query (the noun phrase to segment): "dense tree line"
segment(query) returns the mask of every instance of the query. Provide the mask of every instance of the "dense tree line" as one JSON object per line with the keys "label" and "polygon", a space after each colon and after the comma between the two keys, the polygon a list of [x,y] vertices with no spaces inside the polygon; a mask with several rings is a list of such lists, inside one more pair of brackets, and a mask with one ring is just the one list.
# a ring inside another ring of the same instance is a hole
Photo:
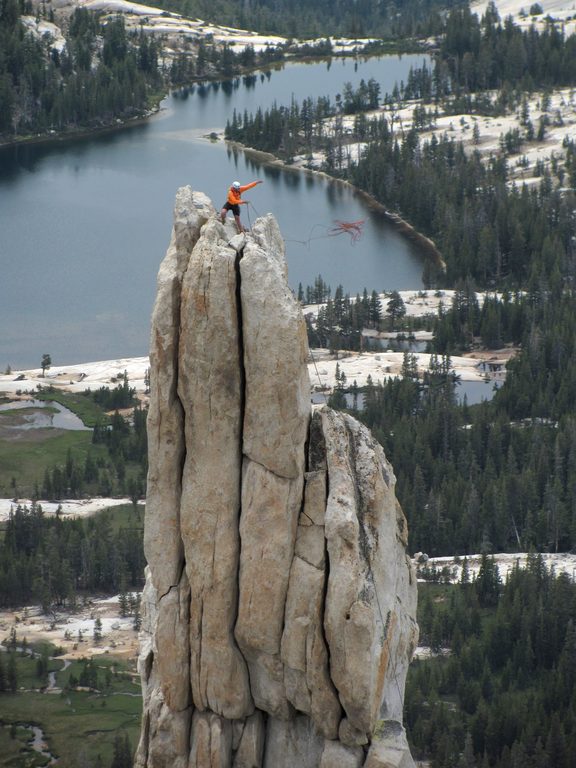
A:
{"label": "dense tree line", "polygon": [[92,436],[92,444],[106,446],[108,457],[89,451],[84,459],[80,460],[69,451],[64,465],[56,465],[46,470],[41,487],[35,495],[50,500],[58,500],[66,498],[79,498],[86,493],[105,496],[128,494],[135,504],[145,493],[145,479],[147,468],[147,452],[146,411],[138,406],[133,409],[131,419],[124,418],[117,410],[111,417],[96,424]]}
{"label": "dense tree line", "polygon": [[[436,337],[429,345],[433,354],[429,368],[419,371],[415,355],[405,353],[401,378],[376,384],[371,381],[363,390],[340,374],[331,402],[334,407],[351,409],[370,427],[384,447],[397,475],[397,492],[409,523],[411,548],[439,555],[456,552],[540,550],[565,551],[576,546],[576,508],[573,501],[576,482],[576,407],[572,394],[576,389],[576,308],[573,294],[560,286],[551,291],[543,282],[526,292],[488,297],[480,308],[470,282],[461,284],[449,306],[432,321]],[[359,349],[361,329],[372,326],[390,328],[392,303],[397,306],[392,292],[384,310],[374,293],[351,300],[338,288],[334,297],[320,276],[306,291],[300,288],[299,297],[323,298],[326,303],[315,320],[307,316],[309,343],[335,349]],[[457,380],[449,356],[482,342],[496,348],[506,341],[521,347],[509,366],[507,380],[490,401],[471,407],[456,398]]]}
{"label": "dense tree line", "polygon": [[92,398],[103,410],[108,411],[120,409],[124,409],[137,406],[138,402],[136,395],[136,388],[129,385],[129,380],[126,370],[122,378],[122,383],[118,383],[114,389],[107,386],[103,386],[94,391],[86,390],[84,394]]}
{"label": "dense tree line", "polygon": [[70,673],[67,680],[66,689],[73,689],[79,686],[85,688],[107,692],[111,692],[114,680],[130,680],[130,675],[126,673],[118,671],[116,665],[110,666],[109,665],[103,666],[99,665],[94,658],[81,658],[82,665],[78,677],[74,673]]}
{"label": "dense tree line", "polygon": [[[506,344],[519,345],[523,338],[525,328],[534,322],[539,292],[529,293],[503,291],[502,295],[486,293],[481,304],[473,282],[469,280],[458,282],[452,300],[441,305],[437,316],[406,317],[406,308],[398,291],[389,291],[383,304],[376,290],[369,297],[367,289],[353,297],[345,293],[339,285],[333,298],[331,289],[319,275],[314,286],[307,286],[305,292],[301,285],[298,294],[299,301],[304,305],[321,304],[315,315],[309,312],[305,314],[310,346],[335,350],[358,350],[371,348],[371,338],[363,338],[362,330],[396,331],[401,341],[409,340],[415,330],[434,330],[434,338],[427,345],[428,350],[442,354],[460,354],[480,346],[486,349],[500,349]],[[394,340],[387,339],[386,343],[393,347]]]}
{"label": "dense tree line", "polygon": [[[422,99],[426,104],[448,98],[454,113],[471,112],[498,114],[521,103],[525,94],[537,90],[542,90],[549,95],[551,89],[573,85],[576,80],[576,41],[573,35],[566,36],[561,28],[551,22],[542,32],[530,27],[522,29],[509,17],[502,23],[494,4],[490,3],[481,19],[466,6],[454,9],[447,15],[432,68],[425,66],[412,70],[402,91],[404,98]],[[484,95],[488,91],[498,91],[498,97],[495,101]]]}
{"label": "dense tree line", "polygon": [[[445,276],[428,267],[427,281],[453,286],[457,280],[473,279],[478,287],[505,287],[512,289],[545,282],[555,285],[574,278],[575,193],[565,191],[576,184],[576,158],[573,142],[565,141],[566,165],[552,164],[552,173],[542,165],[535,170],[543,177],[539,186],[511,186],[506,156],[517,151],[524,139],[544,140],[547,125],[558,118],[548,113],[538,126],[532,126],[524,91],[537,87],[542,88],[576,83],[575,36],[566,38],[552,26],[542,32],[522,31],[508,22],[501,25],[490,8],[482,22],[466,9],[453,11],[448,17],[441,49],[431,70],[426,67],[411,72],[407,83],[381,99],[377,82],[361,83],[357,90],[347,83],[334,102],[325,97],[240,115],[234,113],[226,128],[226,137],[278,155],[289,162],[297,155],[312,158],[312,152],[325,152],[324,170],[336,177],[346,178],[434,240],[447,265]],[[447,135],[423,141],[418,132],[434,121],[434,101],[440,99],[448,109],[493,113],[518,108],[522,113],[523,135],[518,130],[502,137],[503,152],[486,162],[478,153],[469,153]],[[413,127],[406,132],[396,116],[398,103],[406,97],[425,100],[414,108]],[[365,114],[382,101],[388,109],[372,119]],[[365,148],[356,162],[349,148],[359,141]],[[522,69],[508,64],[521,48]],[[500,89],[497,101],[485,96],[484,88]],[[543,111],[549,110],[549,93],[541,98]],[[351,125],[345,125],[345,114],[355,115]]]}
{"label": "dense tree line", "polygon": [[433,348],[437,353],[459,354],[472,349],[480,344],[484,349],[498,349],[507,344],[517,345],[521,343],[526,326],[532,322],[534,302],[536,297],[506,291],[500,296],[496,294],[485,296],[481,307],[472,281],[458,282],[451,304],[440,311],[434,322],[434,337]]}
{"label": "dense tree line", "polygon": [[16,659],[16,653],[14,648],[9,648],[7,653],[0,652],[0,693],[4,693],[8,692],[14,694],[18,689],[18,673]]}
{"label": "dense tree line", "polygon": [[120,732],[116,734],[114,741],[114,746],[113,757],[110,768],[132,768],[133,764],[133,749],[128,736],[125,732]]}
{"label": "dense tree line", "polygon": [[120,460],[138,464],[143,472],[147,467],[147,435],[146,426],[147,410],[137,406],[132,410],[132,416],[129,421],[117,411],[112,415],[110,424],[95,426],[93,434],[93,444],[102,443],[106,445],[113,461],[117,465]]}
{"label": "dense tree line", "polygon": [[558,87],[572,85],[576,80],[576,40],[573,35],[566,36],[562,29],[551,23],[540,33],[533,26],[523,30],[508,17],[502,24],[492,2],[481,21],[466,5],[454,10],[448,15],[437,67],[434,76],[436,95],[501,88],[506,84],[525,92],[545,87]]}
{"label": "dense tree line", "polygon": [[80,8],[76,9],[70,21],[65,48],[60,50],[44,39],[37,39],[27,30],[21,19],[22,12],[31,10],[27,4],[20,6],[16,0],[0,0],[0,134],[13,137],[51,130],[59,131],[70,128],[89,127],[110,123],[115,119],[142,114],[151,104],[151,95],[161,87],[161,77],[158,62],[159,49],[155,42],[144,35],[128,36],[122,17],[109,20],[103,27],[95,13]]}
{"label": "dense tree line", "polygon": [[[455,380],[449,357],[433,357],[430,369],[418,372],[413,356],[406,354],[402,378],[368,386],[364,392],[364,409],[357,415],[373,429],[395,469],[398,496],[409,521],[411,548],[436,554],[471,553],[487,549],[491,551],[522,551],[531,548],[554,551],[566,551],[576,546],[576,515],[573,501],[576,478],[576,420],[573,406],[561,413],[558,421],[551,420],[545,408],[551,401],[546,392],[537,395],[535,408],[530,404],[535,378],[522,379],[522,364],[512,370],[506,383],[491,402],[472,407],[458,404],[455,397]],[[566,385],[566,379],[559,374],[558,386]]]}
{"label": "dense tree line", "polygon": [[313,347],[320,347],[334,349],[361,349],[361,333],[364,328],[379,328],[382,311],[380,299],[375,290],[369,297],[366,288],[362,296],[357,295],[355,300],[351,300],[349,295],[344,293],[342,286],[338,286],[333,298],[328,298],[325,305],[319,308],[314,324],[307,318],[309,344]]}
{"label": "dense tree line", "polygon": [[160,0],[159,6],[182,13],[193,18],[198,17],[220,24],[278,34],[288,37],[320,37],[338,35],[357,37],[379,37],[403,40],[411,37],[426,36],[442,28],[439,11],[456,4],[451,0],[393,0],[384,4],[378,0],[357,0],[353,4],[346,0],[317,0],[313,3],[301,0],[181,0]]}
{"label": "dense tree line", "polygon": [[477,154],[469,155],[458,145],[446,137],[421,143],[414,131],[404,139],[401,146],[390,136],[371,143],[359,163],[350,169],[349,178],[391,209],[398,212],[435,241],[447,265],[445,280],[451,286],[459,279],[473,278],[479,287],[504,286],[519,288],[529,282],[553,281],[557,284],[573,276],[574,194],[560,194],[546,175],[538,188],[507,186],[506,159],[494,158],[486,165]]}
{"label": "dense tree line", "polygon": [[[200,83],[198,94],[207,93],[206,81],[212,80],[212,87],[217,89],[221,87],[227,92],[239,87],[241,83],[247,87],[254,86],[257,75],[246,74],[257,68],[267,68],[273,63],[283,61],[285,57],[284,47],[267,47],[257,53],[250,44],[237,52],[228,44],[217,45],[201,39],[198,43],[181,52],[173,58],[169,71],[170,84],[176,86],[186,86],[196,81]],[[320,42],[312,47],[311,52],[317,55],[331,55],[331,46],[327,49],[325,43]],[[241,82],[239,75],[244,75]]]}
{"label": "dense tree line", "polygon": [[53,605],[64,606],[74,604],[79,594],[98,591],[114,593],[127,587],[141,588],[145,563],[142,541],[142,530],[139,521],[133,527],[123,529],[120,536],[114,531],[108,513],[86,519],[62,520],[59,516],[49,517],[44,514],[39,504],[28,508],[19,506],[9,515],[0,547],[0,606],[15,606],[39,602],[46,609]]}
{"label": "dense tree line", "polygon": [[565,768],[572,765],[576,742],[576,627],[574,623],[576,608],[576,585],[565,575],[557,576],[547,570],[539,556],[530,556],[525,570],[515,566],[503,584],[491,559],[484,556],[478,577],[471,582],[464,567],[462,583],[446,588],[442,600],[433,589],[421,589],[419,617],[423,643],[437,650],[447,647],[450,655],[430,660],[412,662],[406,689],[405,722],[415,753],[425,755],[433,768]]}
{"label": "dense tree line", "polygon": [[[114,388],[103,386],[96,390],[86,389],[79,397],[93,401],[97,405],[96,416],[90,414],[83,418],[95,420],[91,442],[96,447],[80,459],[71,449],[67,454],[65,462],[46,468],[41,485],[37,479],[33,497],[55,501],[66,498],[79,498],[86,494],[106,496],[128,494],[135,505],[145,494],[147,463],[147,433],[146,426],[147,410],[141,407],[136,396],[136,389],[130,386],[128,375],[125,371]],[[58,402],[83,411],[83,403],[72,402],[60,397]],[[43,399],[49,400],[53,394],[53,388],[48,387],[41,392]],[[149,371],[145,375],[145,386],[149,386]]]}
{"label": "dense tree line", "polygon": [[[298,298],[303,305],[321,304],[315,315],[305,309],[309,346],[337,350],[357,350],[370,348],[370,339],[361,338],[363,329],[374,329],[378,331],[396,331],[400,340],[410,339],[413,331],[433,329],[434,337],[427,345],[428,351],[451,355],[458,354],[480,347],[487,349],[500,349],[506,344],[521,345],[525,329],[541,317],[537,310],[545,298],[541,293],[542,285],[533,286],[535,292],[520,292],[486,293],[481,303],[472,280],[458,281],[451,301],[441,304],[437,316],[427,315],[420,317],[407,317],[404,303],[398,291],[387,292],[384,304],[375,290],[369,297],[367,289],[353,297],[344,293],[342,286],[338,286],[333,298],[331,289],[319,274],[313,286],[299,287]],[[393,346],[393,340],[387,339],[387,343]],[[438,290],[437,295],[442,296],[443,292]]]}
{"label": "dense tree line", "polygon": [[245,112],[241,115],[234,110],[231,120],[226,124],[225,137],[230,140],[240,141],[252,147],[280,154],[284,159],[291,160],[294,154],[321,149],[332,152],[335,136],[341,138],[342,125],[336,121],[335,125],[327,124],[327,118],[337,118],[342,114],[360,113],[354,133],[354,137],[373,138],[377,136],[382,128],[378,121],[368,121],[361,113],[370,109],[376,109],[380,102],[380,85],[371,77],[367,82],[363,78],[356,90],[349,81],[343,85],[342,94],[337,95],[333,103],[329,97],[305,98],[301,105],[294,99],[289,107],[275,105],[263,111],[259,108],[253,115]]}
{"label": "dense tree line", "polygon": [[[422,142],[415,128],[399,137],[388,117],[361,120],[362,113],[356,116],[352,133],[344,135],[341,112],[327,99],[307,100],[301,107],[295,102],[288,108],[274,106],[251,115],[234,115],[226,130],[227,137],[267,151],[273,151],[287,158],[321,149],[326,153],[324,168],[333,175],[346,178],[372,195],[388,209],[399,213],[419,230],[434,240],[447,265],[446,274],[437,276],[446,286],[471,277],[478,287],[500,286],[515,289],[527,284],[536,285],[544,281],[558,284],[574,276],[575,194],[558,191],[549,175],[544,174],[540,186],[509,186],[506,157],[493,157],[488,164],[477,153],[467,154],[462,146],[446,136]],[[350,162],[348,148],[350,141],[365,141],[366,147],[358,162]],[[569,148],[568,166],[572,175],[575,167],[573,148]],[[330,127],[325,121],[330,115],[333,121]]]}

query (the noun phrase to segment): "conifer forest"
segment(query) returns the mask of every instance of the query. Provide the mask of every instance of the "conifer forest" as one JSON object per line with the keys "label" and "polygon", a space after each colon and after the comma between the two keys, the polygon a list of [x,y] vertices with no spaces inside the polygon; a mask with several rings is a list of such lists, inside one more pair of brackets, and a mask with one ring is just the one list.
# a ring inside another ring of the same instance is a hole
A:
{"label": "conifer forest", "polygon": [[[53,12],[24,0],[0,0],[0,140],[10,142],[32,136],[98,129],[148,114],[167,90],[218,79],[230,83],[291,55],[293,38],[314,38],[305,55],[330,56],[332,35],[376,37],[395,50],[427,50],[431,59],[388,93],[372,78],[355,87],[345,82],[336,98],[322,96],[229,116],[225,139],[275,156],[289,166],[304,155],[307,167],[349,183],[432,242],[443,261],[427,260],[423,281],[430,290],[454,289],[454,299],[434,316],[407,317],[399,293],[371,285],[354,297],[318,277],[314,285],[299,286],[298,297],[305,309],[309,346],[338,352],[364,350],[366,329],[410,334],[431,330],[429,367],[421,370],[414,355],[405,351],[401,377],[359,385],[340,376],[328,404],[347,410],[371,428],[395,470],[397,495],[409,523],[410,551],[435,556],[458,555],[463,564],[461,579],[420,566],[420,642],[431,654],[413,662],[406,690],[405,723],[414,756],[432,768],[571,768],[576,752],[576,587],[574,579],[545,567],[541,553],[576,552],[576,143],[567,136],[560,156],[537,168],[538,184],[521,184],[511,177],[527,142],[544,142],[549,127],[562,118],[547,106],[555,89],[576,89],[576,38],[552,23],[538,29],[501,18],[493,2],[480,17],[465,3],[425,1],[265,0],[160,0],[159,8],[228,25],[282,35],[289,40],[284,50],[241,53],[200,40],[192,55],[167,57],[161,40],[128,31],[121,16],[103,25],[100,13],[77,7],[64,30],[66,44],[61,54],[27,32],[21,18],[34,13],[49,21]],[[145,562],[138,505],[146,493],[146,416],[126,376],[119,386],[81,395],[95,410],[89,448],[50,465],[25,488],[31,498],[56,501],[85,495],[128,495],[133,504],[119,533],[108,513],[85,521],[45,516],[39,504],[16,508],[0,534],[0,607],[11,608],[32,603],[64,610],[91,592],[126,595],[141,588]],[[458,396],[452,357],[477,349],[496,350],[515,348],[504,381],[487,401],[472,405]],[[425,137],[441,109],[444,114],[483,116],[521,115],[520,129],[502,135],[499,150],[486,158],[449,135]],[[504,580],[496,569],[495,554],[530,552],[526,568],[514,567]],[[16,695],[14,649],[6,663],[0,658],[0,695]],[[527,100],[538,93],[545,117],[533,122]],[[407,103],[414,107],[410,127],[404,128],[397,115]],[[482,553],[479,574],[469,575],[466,557]],[[319,305],[315,315],[306,312],[307,305]],[[117,763],[131,766],[130,754]]]}

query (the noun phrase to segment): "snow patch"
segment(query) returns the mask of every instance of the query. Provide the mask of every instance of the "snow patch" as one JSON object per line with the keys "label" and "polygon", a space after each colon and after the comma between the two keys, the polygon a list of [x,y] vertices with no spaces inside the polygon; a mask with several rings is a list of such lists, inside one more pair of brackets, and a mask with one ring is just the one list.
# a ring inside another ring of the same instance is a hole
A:
{"label": "snow patch", "polygon": [[26,28],[35,38],[40,40],[47,39],[50,43],[51,48],[61,53],[66,47],[66,41],[60,29],[57,25],[45,20],[41,20],[31,16],[22,16],[21,20]]}
{"label": "snow patch", "polygon": [[[68,500],[59,502],[55,502],[39,500],[37,503],[41,505],[43,512],[49,515],[55,515],[60,507],[62,516],[73,517],[71,518],[87,517],[108,508],[120,505],[131,504],[130,498],[100,498],[76,500]],[[18,505],[30,508],[34,502],[29,499],[15,499],[0,498],[0,521],[4,521],[8,519],[11,512],[15,512]]]}
{"label": "snow patch", "polygon": [[[440,572],[446,566],[453,575],[453,581],[460,581],[465,557],[466,557],[469,574],[471,579],[477,576],[481,565],[482,555],[477,554],[466,556],[457,556],[435,557],[429,558],[425,564],[414,563],[415,567],[423,568],[423,564],[430,569],[434,568]],[[566,574],[574,581],[576,580],[576,554],[568,553],[542,553],[541,556],[546,567],[554,570],[555,575]],[[515,567],[526,568],[528,553],[494,554],[494,560],[503,581]]]}

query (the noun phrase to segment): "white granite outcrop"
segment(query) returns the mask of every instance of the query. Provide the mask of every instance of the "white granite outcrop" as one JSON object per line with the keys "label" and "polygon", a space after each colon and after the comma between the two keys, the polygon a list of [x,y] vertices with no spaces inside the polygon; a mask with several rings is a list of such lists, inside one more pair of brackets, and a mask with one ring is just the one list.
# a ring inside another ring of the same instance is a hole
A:
{"label": "white granite outcrop", "polygon": [[149,467],[145,538],[148,563],[139,666],[143,686],[144,708],[136,768],[409,768],[413,765],[402,724],[403,693],[408,664],[417,641],[415,577],[406,553],[407,525],[394,493],[395,478],[381,448],[366,428],[352,418],[324,407],[311,413],[305,326],[300,309],[287,283],[283,241],[274,217],[259,218],[250,234],[235,237],[219,221],[210,200],[187,187],[177,192],[173,236],[159,273],[151,336],[151,402],[149,416]]}

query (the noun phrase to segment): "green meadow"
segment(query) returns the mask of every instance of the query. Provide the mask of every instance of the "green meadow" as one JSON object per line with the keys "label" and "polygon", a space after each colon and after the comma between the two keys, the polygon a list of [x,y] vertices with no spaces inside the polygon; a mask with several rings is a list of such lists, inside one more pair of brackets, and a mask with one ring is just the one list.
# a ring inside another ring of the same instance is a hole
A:
{"label": "green meadow", "polygon": [[[50,764],[50,755],[58,758],[58,768],[109,768],[114,757],[114,740],[118,733],[126,733],[134,751],[139,735],[142,703],[139,679],[135,674],[135,660],[128,663],[122,659],[109,655],[94,657],[92,663],[97,670],[98,687],[89,688],[85,686],[69,688],[70,680],[74,685],[81,676],[86,664],[84,660],[75,661],[65,670],[56,673],[56,685],[61,691],[42,693],[39,689],[45,682],[34,675],[36,661],[16,651],[16,660],[18,675],[18,692],[0,694],[0,766],[8,768],[33,768]],[[49,755],[42,755],[31,748],[32,725],[42,728]],[[62,669],[63,661],[56,659],[50,665]]]}

